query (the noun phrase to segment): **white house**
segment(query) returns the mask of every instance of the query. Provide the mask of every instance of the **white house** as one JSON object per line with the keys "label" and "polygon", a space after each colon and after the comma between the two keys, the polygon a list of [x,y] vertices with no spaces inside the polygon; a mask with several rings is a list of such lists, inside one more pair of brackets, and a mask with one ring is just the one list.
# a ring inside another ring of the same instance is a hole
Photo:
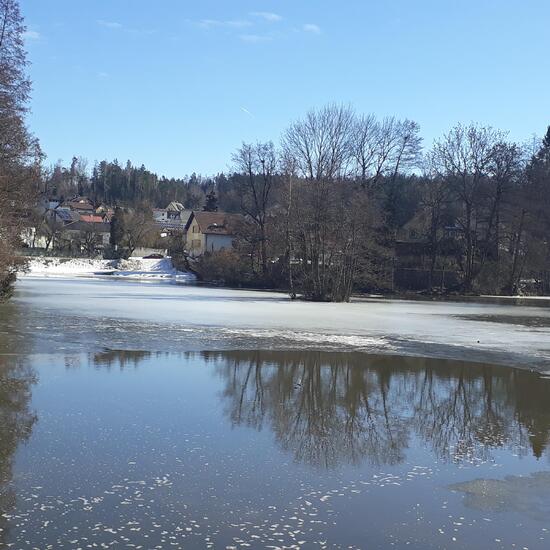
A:
{"label": "white house", "polygon": [[214,252],[224,250],[229,250],[233,247],[238,227],[242,222],[242,217],[237,214],[230,214],[223,212],[200,212],[192,212],[185,227],[186,241],[186,248],[191,257],[197,257],[207,252]]}

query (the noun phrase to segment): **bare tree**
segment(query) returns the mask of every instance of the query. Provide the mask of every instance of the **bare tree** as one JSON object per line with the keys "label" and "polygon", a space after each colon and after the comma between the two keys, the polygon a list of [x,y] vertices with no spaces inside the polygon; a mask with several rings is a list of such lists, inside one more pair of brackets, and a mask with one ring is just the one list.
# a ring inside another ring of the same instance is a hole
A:
{"label": "bare tree", "polygon": [[445,180],[431,171],[431,158],[428,157],[426,165],[426,172],[421,183],[421,198],[420,207],[426,214],[427,221],[426,234],[429,247],[430,260],[429,267],[429,275],[428,290],[432,291],[434,284],[434,275],[441,249],[441,244],[444,237],[444,223],[445,215],[450,199],[450,189]]}
{"label": "bare tree", "polygon": [[124,216],[124,229],[123,246],[128,256],[131,256],[137,247],[146,245],[153,234],[154,227],[151,210],[145,206],[134,211],[126,212]]}
{"label": "bare tree", "polygon": [[[335,283],[335,277],[341,276],[342,261],[347,261],[349,243],[342,241],[344,222],[341,216],[344,202],[350,199],[344,192],[342,184],[351,160],[351,139],[354,123],[354,113],[349,107],[330,105],[322,109],[310,111],[305,118],[292,124],[283,136],[283,148],[285,159],[290,160],[298,179],[293,188],[293,203],[291,217],[292,228],[289,234],[293,238],[292,250],[297,254],[303,293],[306,297],[315,300],[349,300],[348,287]],[[349,269],[353,269],[354,262],[350,262]]]}
{"label": "bare tree", "polygon": [[304,297],[315,300],[349,300],[359,271],[369,271],[369,262],[376,257],[373,253],[378,235],[381,218],[376,212],[380,202],[374,191],[382,181],[395,182],[398,175],[418,162],[421,143],[418,125],[412,121],[387,118],[380,122],[372,115],[357,118],[351,108],[334,104],[309,112],[303,119],[293,123],[283,136],[283,154],[287,166],[293,166],[286,179],[292,182],[292,206],[288,210],[290,248],[296,257],[291,266],[295,268],[295,282],[300,284]]}
{"label": "bare tree", "polygon": [[504,140],[504,134],[489,127],[483,127],[472,124],[468,126],[458,125],[442,138],[434,143],[432,157],[434,166],[439,176],[445,179],[461,207],[461,211],[456,221],[460,226],[464,241],[463,284],[464,290],[470,291],[475,278],[479,271],[476,261],[478,254],[478,239],[481,219],[480,202],[482,186],[490,177],[497,150],[497,145]]}
{"label": "bare tree", "polygon": [[421,148],[421,139],[419,135],[419,125],[415,122],[406,119],[401,121],[391,117],[384,118],[380,123],[373,115],[369,114],[358,118],[355,122],[351,143],[355,174],[363,186],[370,188],[378,184],[385,175],[394,181],[400,171],[418,164]]}
{"label": "bare tree", "polygon": [[268,213],[277,176],[278,159],[273,142],[250,144],[243,143],[241,147],[233,156],[233,162],[240,173],[238,178],[241,205],[241,209],[255,225],[258,231],[258,239],[260,246],[260,261],[262,273],[265,280],[268,273],[268,257],[267,246],[269,238],[267,230]]}

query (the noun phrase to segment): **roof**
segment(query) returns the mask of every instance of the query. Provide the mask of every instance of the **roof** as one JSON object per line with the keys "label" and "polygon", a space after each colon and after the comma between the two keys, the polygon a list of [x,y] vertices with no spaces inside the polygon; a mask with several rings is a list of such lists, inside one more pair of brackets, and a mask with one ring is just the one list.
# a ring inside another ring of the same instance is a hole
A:
{"label": "roof", "polygon": [[80,219],[80,215],[76,212],[63,208],[57,208],[53,210],[53,211],[56,218],[66,223],[76,222]]}
{"label": "roof", "polygon": [[93,205],[88,202],[74,201],[66,201],[62,204],[76,210],[86,210],[93,211],[95,210]]}
{"label": "roof", "polygon": [[81,214],[79,219],[83,222],[90,223],[101,223],[104,221],[102,217],[103,216],[98,215],[86,214]]}
{"label": "roof", "polygon": [[182,222],[178,220],[172,220],[168,221],[155,221],[153,222],[156,227],[160,229],[169,229],[180,230],[180,231],[184,229],[184,226]]}
{"label": "roof", "polygon": [[180,203],[176,201],[171,201],[166,208],[166,210],[171,211],[176,211],[180,212],[186,208]]}
{"label": "roof", "polygon": [[180,223],[185,224],[186,224],[190,217],[192,213],[192,212],[188,210],[183,210],[185,211],[180,211],[179,215]]}
{"label": "roof", "polygon": [[241,224],[243,220],[242,215],[222,212],[217,212],[193,211],[186,224],[186,230],[191,224],[193,219],[196,219],[198,225],[201,233],[205,234],[234,235],[239,224]]}
{"label": "roof", "polygon": [[78,221],[66,227],[65,230],[72,231],[77,231],[101,233],[105,234],[110,232],[110,223],[94,223],[92,224],[80,221]]}

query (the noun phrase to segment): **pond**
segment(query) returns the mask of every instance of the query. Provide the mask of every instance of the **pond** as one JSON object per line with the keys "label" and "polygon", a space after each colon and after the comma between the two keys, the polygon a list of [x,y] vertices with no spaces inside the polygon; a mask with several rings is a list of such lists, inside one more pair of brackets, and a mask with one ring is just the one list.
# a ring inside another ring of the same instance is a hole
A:
{"label": "pond", "polygon": [[[332,311],[332,317],[311,316],[312,304],[292,304],[280,296],[172,286],[25,280],[13,302],[0,307],[0,547],[25,548],[384,548],[549,548],[550,535],[550,380],[544,373],[545,326],[530,326],[523,341],[510,343],[512,356],[497,347],[495,335],[491,349],[473,346],[472,355],[494,357],[495,363],[454,358],[460,344],[418,339],[409,356],[387,349],[372,331],[396,314],[388,310],[409,311],[423,331],[434,314],[448,329],[462,323],[475,323],[479,340],[489,340],[494,326],[523,335],[523,319],[546,316],[542,309],[446,304],[447,316],[434,304],[372,302],[317,310]],[[281,323],[283,307],[305,310]],[[319,348],[303,334],[321,333]],[[297,337],[281,337],[283,330],[293,331]],[[520,368],[506,366],[513,356]],[[403,328],[415,323],[402,319]],[[540,372],[525,368],[537,364]],[[499,322],[508,315],[514,322]],[[481,319],[461,319],[479,314]]]}

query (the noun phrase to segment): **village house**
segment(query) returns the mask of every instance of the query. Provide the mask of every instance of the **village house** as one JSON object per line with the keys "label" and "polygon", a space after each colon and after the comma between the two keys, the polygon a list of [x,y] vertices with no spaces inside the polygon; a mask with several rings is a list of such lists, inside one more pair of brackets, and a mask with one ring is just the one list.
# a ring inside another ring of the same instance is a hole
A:
{"label": "village house", "polygon": [[168,213],[166,209],[164,209],[154,208],[152,212],[153,212],[153,219],[155,222],[162,223],[168,221]]}
{"label": "village house", "polygon": [[86,214],[93,214],[95,211],[95,207],[93,203],[89,198],[85,197],[81,197],[77,196],[67,200],[62,203],[58,208],[64,208],[69,209],[76,212]]}
{"label": "village house", "polygon": [[21,232],[21,238],[25,247],[36,249],[55,249],[73,253],[99,254],[109,245],[110,233],[110,215],[113,211],[109,207],[103,206],[96,209],[89,199],[82,197],[76,197],[62,203],[58,201],[50,200],[45,196],[40,201],[37,212],[40,216],[40,220],[36,220]]}
{"label": "village house", "polygon": [[167,219],[172,222],[176,222],[181,224],[185,226],[191,214],[191,211],[185,209],[184,205],[176,201],[171,201],[168,205],[165,210]]}
{"label": "village house", "polygon": [[101,220],[100,216],[81,216],[81,220],[71,225],[65,227],[61,235],[61,239],[68,243],[70,247],[89,254],[95,253],[98,254],[102,252],[105,247],[109,245],[110,233],[110,224]]}
{"label": "village house", "polygon": [[197,257],[207,252],[213,252],[225,250],[230,250],[233,246],[237,236],[238,227],[242,222],[242,216],[223,212],[215,212],[193,211],[190,216],[185,227],[186,248],[190,256]]}
{"label": "village house", "polygon": [[184,229],[191,214],[191,210],[185,210],[183,204],[172,200],[165,209],[153,208],[153,220],[159,231],[160,237],[175,236],[173,235],[184,234]]}

